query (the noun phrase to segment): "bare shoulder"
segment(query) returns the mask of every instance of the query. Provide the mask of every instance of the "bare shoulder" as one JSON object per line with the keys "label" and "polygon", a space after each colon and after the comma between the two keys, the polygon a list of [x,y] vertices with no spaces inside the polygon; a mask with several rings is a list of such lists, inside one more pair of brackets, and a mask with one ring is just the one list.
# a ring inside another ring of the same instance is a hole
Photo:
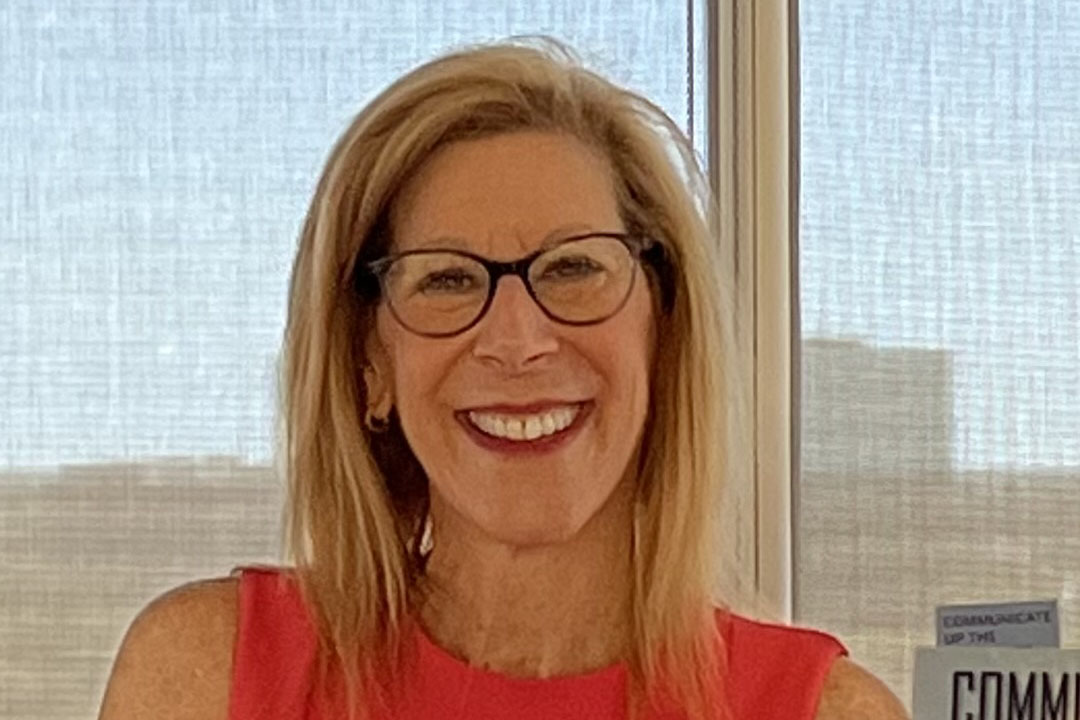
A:
{"label": "bare shoulder", "polygon": [[839,658],[833,664],[827,676],[815,720],[908,720],[909,716],[901,703],[882,681],[855,663],[845,658]]}
{"label": "bare shoulder", "polygon": [[219,578],[194,582],[172,589],[150,602],[133,621],[124,638],[116,658],[102,704],[100,720],[189,720],[223,720],[227,717],[232,665],[232,652],[236,630],[237,578]]}

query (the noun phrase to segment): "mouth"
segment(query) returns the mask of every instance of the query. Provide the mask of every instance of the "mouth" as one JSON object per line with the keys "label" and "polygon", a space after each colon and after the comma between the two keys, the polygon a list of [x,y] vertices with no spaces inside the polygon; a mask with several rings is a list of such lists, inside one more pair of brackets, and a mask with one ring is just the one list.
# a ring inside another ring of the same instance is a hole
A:
{"label": "mouth", "polygon": [[545,403],[515,408],[506,406],[458,411],[455,416],[464,427],[471,439],[482,447],[504,453],[550,451],[562,446],[578,433],[595,404],[590,400],[576,403]]}

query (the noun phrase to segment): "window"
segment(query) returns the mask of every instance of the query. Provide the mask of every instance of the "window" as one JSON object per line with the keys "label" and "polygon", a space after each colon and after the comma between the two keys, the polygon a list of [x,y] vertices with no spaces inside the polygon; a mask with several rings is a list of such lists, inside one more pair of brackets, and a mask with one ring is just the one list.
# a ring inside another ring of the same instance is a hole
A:
{"label": "window", "polygon": [[1075,212],[1080,181],[1080,6],[1071,2],[894,3],[883,0],[805,0],[800,4],[801,94],[799,265],[801,320],[801,477],[796,488],[795,619],[837,632],[860,658],[909,702],[914,646],[934,643],[933,607],[948,602],[1059,598],[1064,644],[1080,643],[1080,240]]}
{"label": "window", "polygon": [[94,712],[122,633],[137,609],[158,592],[190,579],[225,574],[234,564],[276,560],[281,491],[270,463],[274,404],[273,372],[284,320],[286,284],[300,224],[329,146],[357,110],[390,80],[419,62],[458,45],[522,34],[549,34],[566,41],[594,68],[652,97],[690,131],[705,153],[704,1],[633,0],[506,3],[493,0],[292,3],[12,0],[0,10],[0,175],[0,364],[0,686],[0,717],[82,718]]}

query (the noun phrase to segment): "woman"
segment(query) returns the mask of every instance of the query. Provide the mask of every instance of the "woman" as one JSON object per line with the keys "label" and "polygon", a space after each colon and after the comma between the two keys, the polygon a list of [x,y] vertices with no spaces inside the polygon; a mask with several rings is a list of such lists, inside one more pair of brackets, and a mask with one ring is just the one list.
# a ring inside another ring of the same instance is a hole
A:
{"label": "woman", "polygon": [[560,49],[502,45],[447,55],[404,76],[358,114],[327,162],[305,225],[293,272],[284,358],[284,408],[292,570],[246,568],[236,577],[187,585],[156,600],[135,620],[121,648],[103,705],[102,718],[515,718],[901,718],[904,711],[880,682],[845,659],[841,644],[821,633],[756,623],[715,606],[714,508],[738,421],[730,336],[731,303],[713,248],[709,193],[685,138],[659,108],[577,66]]}

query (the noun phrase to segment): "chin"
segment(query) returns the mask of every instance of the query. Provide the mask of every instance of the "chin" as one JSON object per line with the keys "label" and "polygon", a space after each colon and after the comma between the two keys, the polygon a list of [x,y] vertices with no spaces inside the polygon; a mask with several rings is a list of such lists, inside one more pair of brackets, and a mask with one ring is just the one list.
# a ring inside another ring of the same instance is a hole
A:
{"label": "chin", "polygon": [[514,488],[508,487],[507,483],[477,480],[467,486],[464,482],[447,483],[441,491],[438,483],[433,483],[433,510],[445,514],[446,530],[452,533],[452,525],[469,526],[468,534],[475,534],[501,545],[523,549],[568,543],[598,529],[597,523],[605,523],[604,518],[619,510],[611,503],[626,494],[619,491],[622,485],[595,468],[589,472],[592,482],[579,478],[557,478],[566,469],[560,467],[559,471],[545,472],[534,471]]}
{"label": "chin", "polygon": [[564,515],[558,518],[532,517],[521,517],[511,520],[505,516],[478,524],[488,535],[506,545],[524,548],[547,546],[568,542],[578,535],[585,523],[584,521],[578,522]]}

